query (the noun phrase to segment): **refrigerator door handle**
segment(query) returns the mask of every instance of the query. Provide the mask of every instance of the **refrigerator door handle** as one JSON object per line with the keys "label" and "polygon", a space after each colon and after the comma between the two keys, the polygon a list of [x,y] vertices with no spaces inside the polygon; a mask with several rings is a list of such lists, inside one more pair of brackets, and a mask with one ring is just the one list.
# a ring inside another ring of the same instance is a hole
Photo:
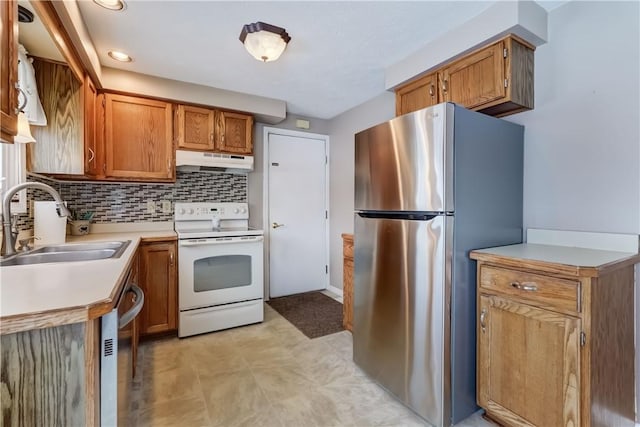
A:
{"label": "refrigerator door handle", "polygon": [[373,219],[412,220],[419,221],[428,221],[445,214],[446,213],[440,212],[397,212],[378,211],[374,212],[368,211],[360,211],[356,214],[362,218]]}

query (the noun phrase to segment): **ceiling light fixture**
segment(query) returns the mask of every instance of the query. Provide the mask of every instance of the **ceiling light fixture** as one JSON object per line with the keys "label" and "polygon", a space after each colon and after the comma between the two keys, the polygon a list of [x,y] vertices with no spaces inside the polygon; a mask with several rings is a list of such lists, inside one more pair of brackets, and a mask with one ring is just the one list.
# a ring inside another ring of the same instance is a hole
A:
{"label": "ceiling light fixture", "polygon": [[239,38],[249,53],[259,61],[268,62],[277,60],[285,49],[291,38],[287,33],[285,29],[272,25],[260,22],[244,25]]}
{"label": "ceiling light fixture", "polygon": [[123,52],[113,50],[108,52],[108,55],[113,59],[122,62],[131,62],[132,58],[127,54]]}
{"label": "ceiling light fixture", "polygon": [[124,1],[120,0],[93,0],[96,4],[102,7],[110,10],[119,11],[124,9],[125,5]]}

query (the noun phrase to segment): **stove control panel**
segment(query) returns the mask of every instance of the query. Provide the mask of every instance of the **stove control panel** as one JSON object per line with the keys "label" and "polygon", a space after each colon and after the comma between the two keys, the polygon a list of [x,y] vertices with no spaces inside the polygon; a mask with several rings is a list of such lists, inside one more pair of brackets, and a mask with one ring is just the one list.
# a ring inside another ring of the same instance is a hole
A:
{"label": "stove control panel", "polygon": [[175,203],[175,210],[174,221],[207,220],[217,218],[222,220],[239,219],[249,219],[248,203],[205,203],[195,202],[193,203]]}

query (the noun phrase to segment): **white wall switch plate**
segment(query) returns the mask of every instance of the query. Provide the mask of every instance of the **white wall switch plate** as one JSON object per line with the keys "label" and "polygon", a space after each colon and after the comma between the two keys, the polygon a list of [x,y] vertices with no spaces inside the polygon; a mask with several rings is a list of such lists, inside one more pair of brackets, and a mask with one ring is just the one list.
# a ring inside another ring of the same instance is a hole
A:
{"label": "white wall switch plate", "polygon": [[170,214],[172,211],[172,205],[171,201],[167,200],[162,200],[162,212],[165,214]]}
{"label": "white wall switch plate", "polygon": [[152,214],[156,212],[156,205],[155,201],[151,200],[147,200],[147,213]]}

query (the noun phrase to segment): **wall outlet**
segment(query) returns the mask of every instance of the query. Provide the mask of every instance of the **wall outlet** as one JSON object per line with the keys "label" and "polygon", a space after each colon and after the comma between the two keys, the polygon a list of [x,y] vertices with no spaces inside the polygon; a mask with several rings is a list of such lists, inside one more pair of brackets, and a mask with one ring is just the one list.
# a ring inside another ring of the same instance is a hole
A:
{"label": "wall outlet", "polygon": [[152,214],[156,212],[156,205],[155,201],[151,200],[147,200],[147,213]]}
{"label": "wall outlet", "polygon": [[162,203],[162,212],[165,214],[170,214],[172,211],[172,204],[170,200],[162,200],[161,205]]}

